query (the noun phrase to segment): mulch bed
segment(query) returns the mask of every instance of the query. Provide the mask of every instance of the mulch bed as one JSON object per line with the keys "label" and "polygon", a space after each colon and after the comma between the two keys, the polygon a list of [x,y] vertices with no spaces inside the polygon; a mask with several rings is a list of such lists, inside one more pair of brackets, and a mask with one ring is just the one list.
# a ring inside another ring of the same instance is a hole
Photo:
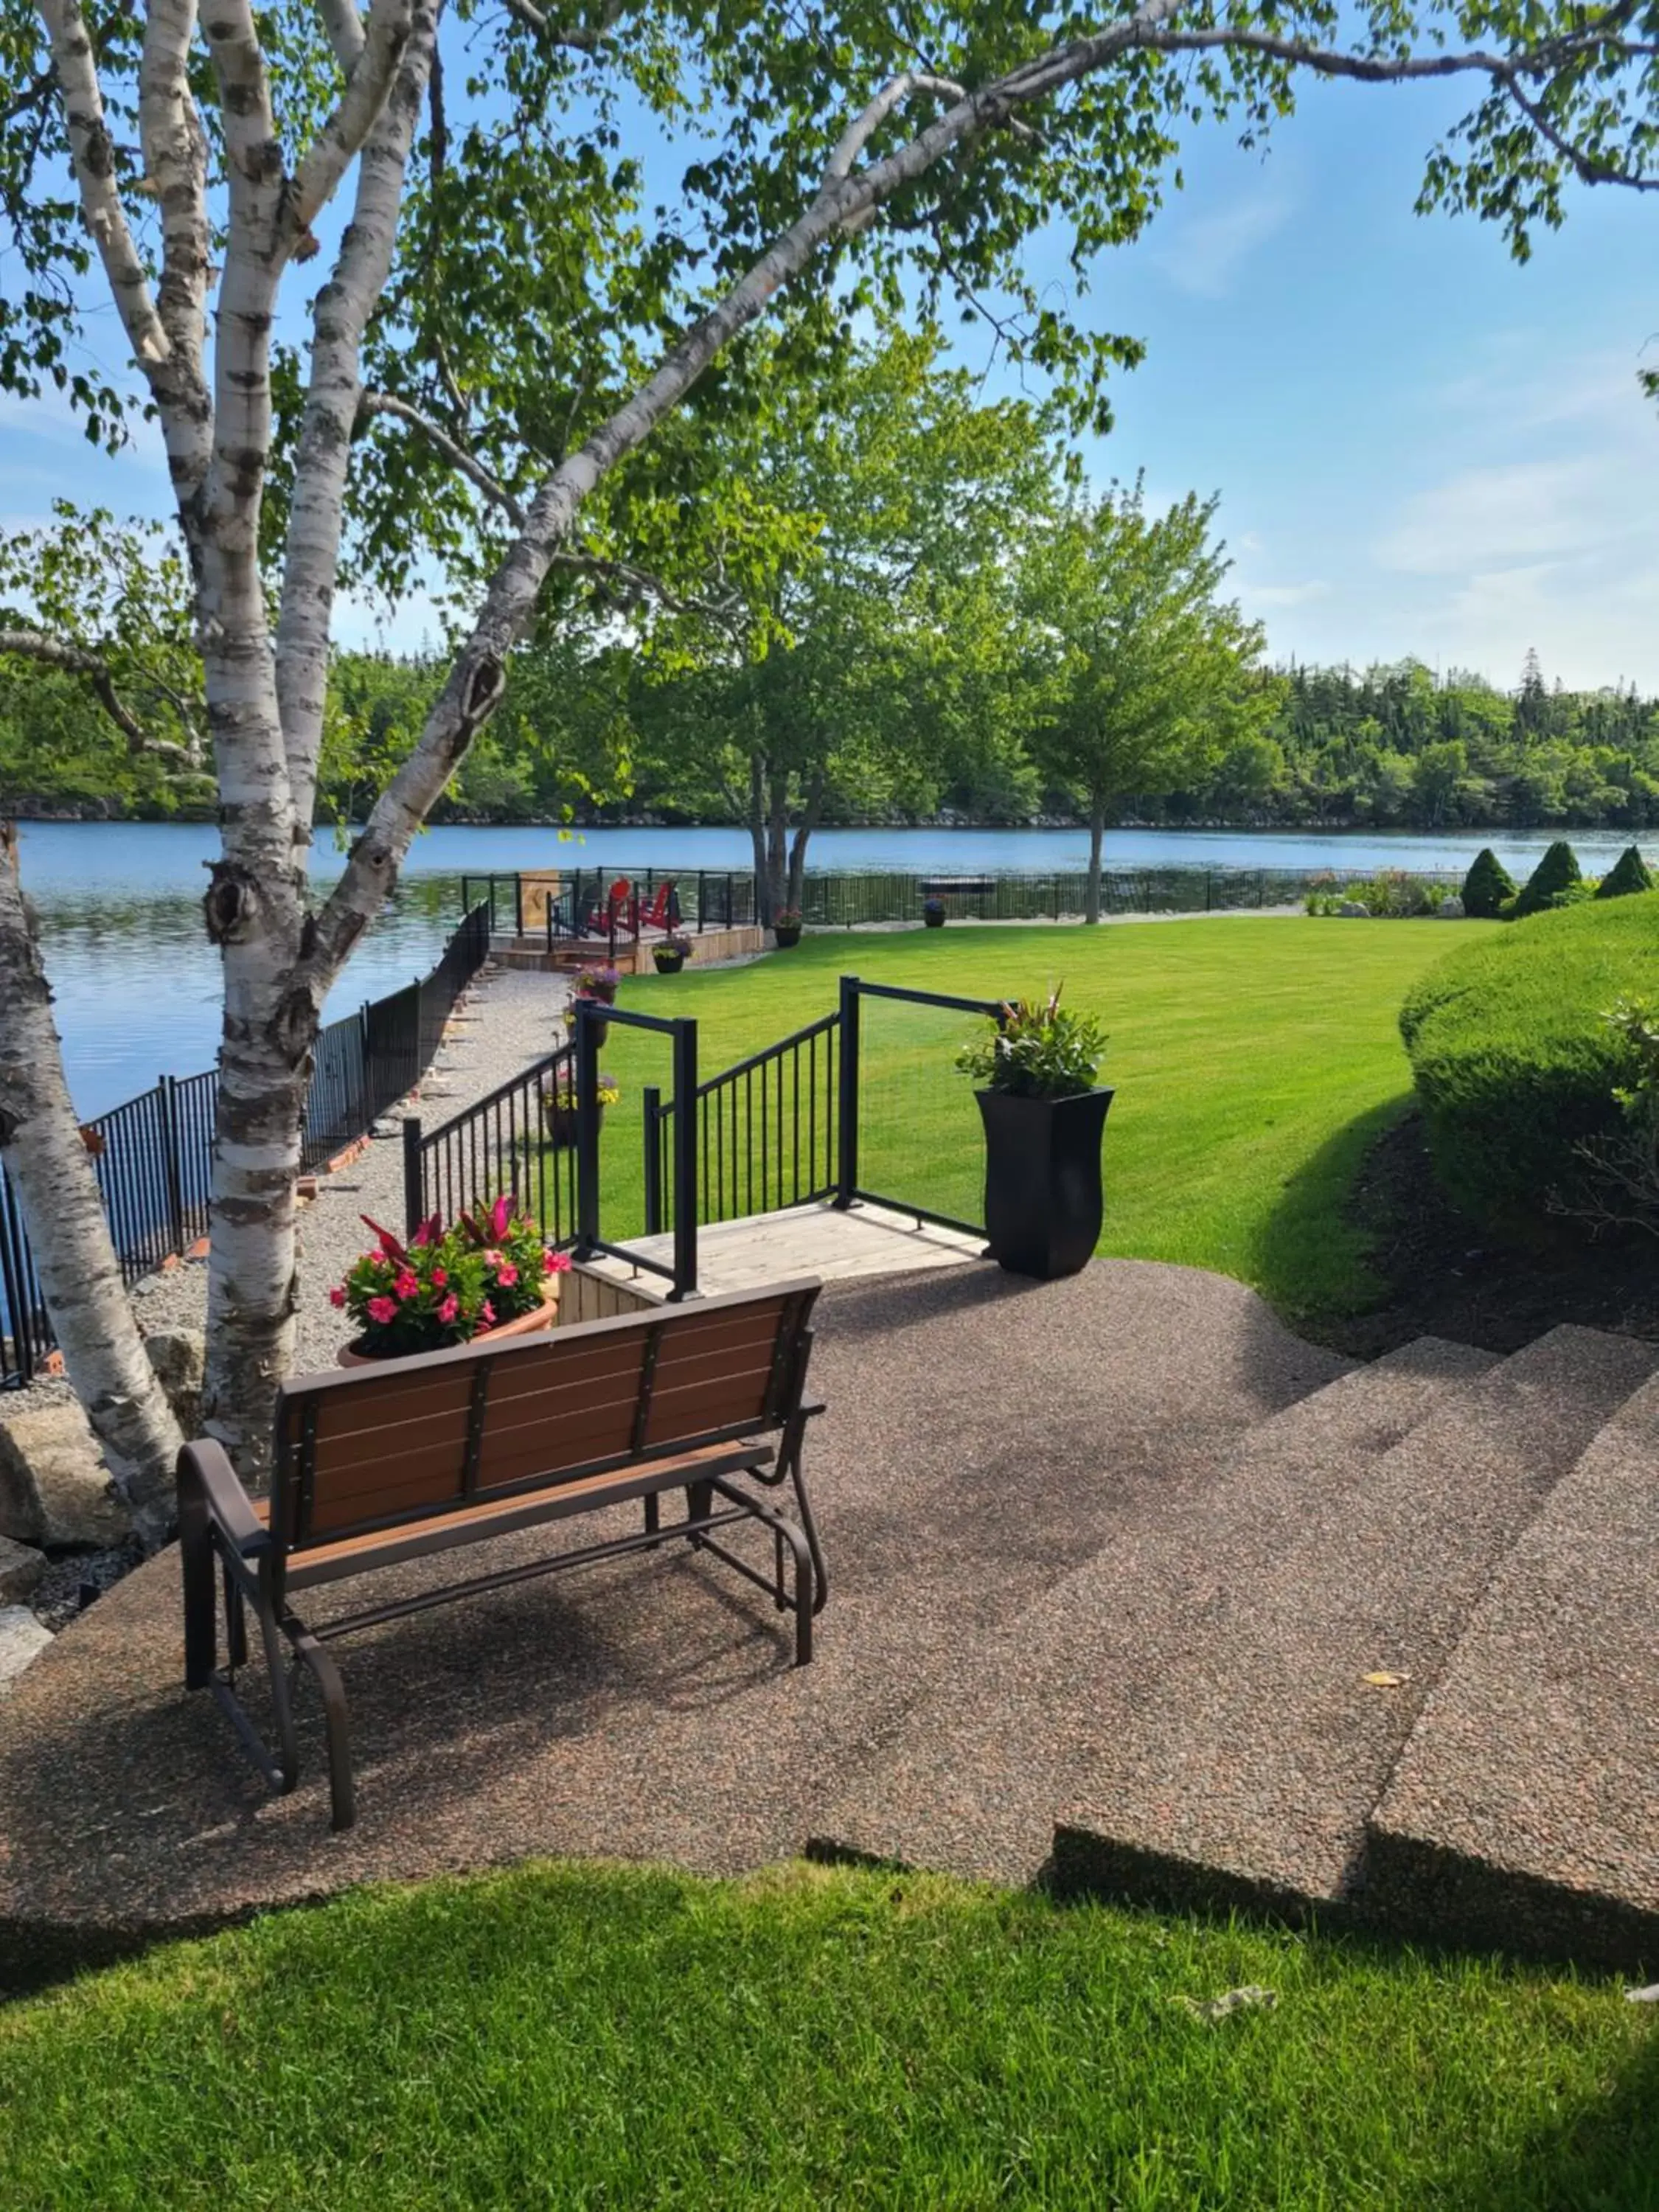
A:
{"label": "mulch bed", "polygon": [[1348,1201],[1351,1218],[1374,1238],[1373,1265],[1389,1287],[1382,1303],[1364,1315],[1297,1323],[1303,1334],[1359,1358],[1372,1358],[1420,1335],[1434,1334],[1508,1354],[1563,1322],[1659,1340],[1659,1241],[1637,1231],[1622,1240],[1595,1240],[1568,1229],[1533,1249],[1504,1243],[1452,1207],[1433,1178],[1420,1115],[1413,1111],[1376,1140],[1357,1177]]}

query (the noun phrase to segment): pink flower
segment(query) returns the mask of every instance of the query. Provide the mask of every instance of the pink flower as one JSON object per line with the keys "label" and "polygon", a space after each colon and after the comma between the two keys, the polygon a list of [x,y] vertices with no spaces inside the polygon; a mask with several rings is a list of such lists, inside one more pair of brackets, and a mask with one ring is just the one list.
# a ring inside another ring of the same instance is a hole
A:
{"label": "pink flower", "polygon": [[447,1270],[441,1267],[434,1267],[431,1272],[430,1280],[434,1287],[442,1288],[447,1285],[448,1279]]}
{"label": "pink flower", "polygon": [[483,1256],[486,1264],[493,1268],[499,1267],[503,1262],[503,1255],[499,1249],[492,1247],[485,1250]]}
{"label": "pink flower", "polygon": [[483,1327],[488,1328],[494,1325],[495,1319],[495,1310],[490,1302],[486,1299],[483,1304],[480,1310],[480,1320]]}
{"label": "pink flower", "polygon": [[437,1316],[441,1322],[447,1324],[453,1322],[456,1318],[459,1312],[459,1298],[452,1292],[442,1303],[438,1310]]}
{"label": "pink flower", "polygon": [[380,1296],[368,1301],[368,1310],[371,1320],[380,1325],[389,1324],[396,1319],[398,1309],[395,1303],[390,1297]]}
{"label": "pink flower", "polygon": [[550,1249],[544,1253],[544,1274],[556,1274],[569,1271],[571,1262],[568,1253]]}
{"label": "pink flower", "polygon": [[490,1234],[498,1242],[505,1234],[512,1218],[514,1200],[509,1194],[501,1194],[495,1202],[489,1217]]}
{"label": "pink flower", "polygon": [[331,1304],[337,1309],[343,1308],[346,1303],[346,1293],[343,1287],[337,1285],[330,1290],[329,1296]]}
{"label": "pink flower", "polygon": [[412,1272],[405,1269],[398,1275],[393,1285],[396,1297],[402,1301],[407,1301],[417,1296],[420,1286],[417,1279]]}
{"label": "pink flower", "polygon": [[516,1266],[509,1261],[503,1261],[497,1269],[496,1282],[500,1287],[511,1287],[519,1281],[519,1271]]}

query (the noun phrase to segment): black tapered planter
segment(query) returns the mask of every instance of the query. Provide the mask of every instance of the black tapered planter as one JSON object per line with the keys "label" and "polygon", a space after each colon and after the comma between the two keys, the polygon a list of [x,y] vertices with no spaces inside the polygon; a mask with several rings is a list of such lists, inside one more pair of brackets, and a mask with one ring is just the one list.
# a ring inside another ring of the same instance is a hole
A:
{"label": "black tapered planter", "polygon": [[1048,1280],[1078,1273],[1092,1255],[1103,1222],[1102,1150],[1105,1120],[1115,1091],[1099,1087],[1080,1095],[1059,1099],[1018,1096],[988,1089],[976,1091],[985,1130],[987,1153],[985,1215],[989,1255],[1008,1271]]}

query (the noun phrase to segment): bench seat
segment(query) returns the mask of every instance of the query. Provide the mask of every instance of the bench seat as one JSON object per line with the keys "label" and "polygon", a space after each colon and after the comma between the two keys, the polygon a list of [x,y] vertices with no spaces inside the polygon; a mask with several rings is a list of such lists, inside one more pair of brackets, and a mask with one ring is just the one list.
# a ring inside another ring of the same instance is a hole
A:
{"label": "bench seat", "polygon": [[[795,1615],[795,1663],[811,1661],[813,1623],[829,1585],[801,1468],[805,1382],[817,1282],[813,1279],[559,1330],[295,1379],[279,1394],[270,1498],[252,1499],[217,1443],[198,1439],[179,1460],[179,1522],[185,1589],[186,1686],[211,1689],[258,1770],[282,1792],[295,1788],[300,1770],[283,1641],[321,1689],[326,1724],[334,1826],[349,1827],[356,1814],[343,1686],[325,1643],[392,1618],[530,1577],[682,1540],[730,1566]],[[301,1591],[630,1502],[643,1505],[641,1528],[309,1625],[290,1602]],[[275,1714],[276,1747],[264,1742],[236,1693],[235,1671],[247,1662],[247,1613],[258,1626]],[[726,1548],[719,1535],[742,1522],[757,1523],[771,1538],[770,1574]],[[218,1663],[216,1569],[224,1585],[227,1658]],[[659,1501],[671,1490],[685,1492],[685,1517],[665,1522]],[[794,1512],[782,1510],[778,1494],[788,1487]]]}

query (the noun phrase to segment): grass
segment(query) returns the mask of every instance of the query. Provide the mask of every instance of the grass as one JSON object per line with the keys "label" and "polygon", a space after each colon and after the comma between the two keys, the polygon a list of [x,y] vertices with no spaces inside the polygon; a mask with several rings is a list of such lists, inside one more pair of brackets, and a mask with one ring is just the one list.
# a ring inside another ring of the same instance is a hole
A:
{"label": "grass", "polygon": [[[883,1873],[788,1866],[732,1883],[649,1870],[546,1866],[412,1889],[376,1889],[153,1956],[0,2012],[0,2198],[11,2212],[163,2212],[201,2206],[330,2212],[532,2207],[1084,2207],[1431,2212],[1583,2212],[1659,2204],[1659,2078],[1652,2016],[1613,1986],[1468,1960],[1429,1961],[1280,1931],[1202,1925]],[[1274,1991],[1278,2006],[1206,2025],[1187,2006],[1249,1983]]]}
{"label": "grass", "polygon": [[1469,1214],[1502,1227],[1540,1226],[1554,1198],[1583,1198],[1586,1180],[1578,1146],[1616,1137],[1623,1126],[1613,1093],[1633,1073],[1628,1045],[1604,1018],[1618,1000],[1651,1000],[1655,950],[1659,947],[1659,891],[1540,913],[1462,952],[1419,981],[1407,1001],[1405,1026],[1440,1181]]}
{"label": "grass", "polygon": [[[1063,976],[1067,999],[1101,1012],[1112,1034],[1103,1079],[1117,1086],[1106,1138],[1107,1208],[1102,1252],[1208,1267],[1255,1285],[1293,1321],[1361,1311],[1380,1294],[1363,1229],[1346,1218],[1345,1198],[1368,1143],[1409,1101],[1411,1076],[1396,1024],[1407,989],[1448,949],[1492,933],[1498,924],[1321,921],[1296,917],[1164,923],[1093,931],[951,926],[942,932],[810,937],[797,949],[744,969],[629,981],[622,1002],[643,1012],[696,1015],[704,1078],[832,1009],[840,972],[974,998],[1030,994]],[[951,1061],[971,1020],[866,1001],[863,1174],[866,1186],[977,1220],[981,1159],[976,1107]],[[624,1089],[604,1133],[605,1234],[624,1237],[640,1230],[641,1085],[669,1083],[666,1041],[617,1027],[601,1056]]]}

